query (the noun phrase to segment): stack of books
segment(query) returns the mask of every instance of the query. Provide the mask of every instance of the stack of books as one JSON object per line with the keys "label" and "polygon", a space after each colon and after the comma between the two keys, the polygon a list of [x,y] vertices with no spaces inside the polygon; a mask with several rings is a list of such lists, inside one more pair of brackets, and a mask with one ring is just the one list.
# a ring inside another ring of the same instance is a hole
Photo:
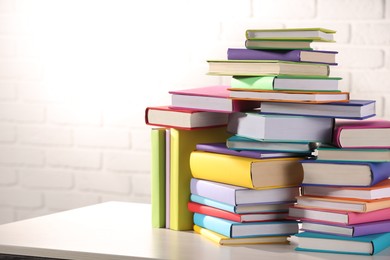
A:
{"label": "stack of books", "polygon": [[340,120],[336,122],[333,140],[333,146],[319,147],[316,160],[306,160],[302,161],[304,172],[302,187],[302,195],[297,198],[297,204],[289,209],[289,218],[302,220],[302,232],[292,237],[291,240],[298,244],[296,250],[360,254],[373,255],[390,246],[390,121],[374,119],[360,121]]}

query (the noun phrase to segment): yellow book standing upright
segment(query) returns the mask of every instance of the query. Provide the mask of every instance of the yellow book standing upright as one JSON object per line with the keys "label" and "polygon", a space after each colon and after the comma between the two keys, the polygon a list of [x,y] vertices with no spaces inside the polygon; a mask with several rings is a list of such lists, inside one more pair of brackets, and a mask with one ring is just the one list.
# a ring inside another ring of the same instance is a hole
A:
{"label": "yellow book standing upright", "polygon": [[170,228],[174,230],[193,230],[193,213],[189,211],[187,206],[190,196],[190,181],[192,177],[189,162],[191,152],[195,149],[197,143],[212,142],[225,142],[230,135],[226,132],[226,127],[220,127],[216,128],[212,128],[192,130],[182,130],[171,127],[170,134],[171,141],[170,146],[170,204]]}

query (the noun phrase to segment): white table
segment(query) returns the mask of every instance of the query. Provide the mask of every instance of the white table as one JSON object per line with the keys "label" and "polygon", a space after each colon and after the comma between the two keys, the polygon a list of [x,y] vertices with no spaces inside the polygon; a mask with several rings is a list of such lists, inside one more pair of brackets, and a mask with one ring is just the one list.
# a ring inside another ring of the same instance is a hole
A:
{"label": "white table", "polygon": [[221,246],[191,231],[175,231],[164,229],[155,229],[151,227],[150,205],[133,203],[117,202],[107,202],[100,204],[30,219],[7,224],[0,226],[0,254],[22,255],[40,257],[71,259],[109,260],[138,259],[194,259],[198,260],[209,259],[238,259],[242,260],[259,259],[319,260],[330,259],[372,259],[379,260],[390,259],[390,248],[373,257],[363,256],[297,252],[293,250],[293,246],[287,245],[265,245]]}

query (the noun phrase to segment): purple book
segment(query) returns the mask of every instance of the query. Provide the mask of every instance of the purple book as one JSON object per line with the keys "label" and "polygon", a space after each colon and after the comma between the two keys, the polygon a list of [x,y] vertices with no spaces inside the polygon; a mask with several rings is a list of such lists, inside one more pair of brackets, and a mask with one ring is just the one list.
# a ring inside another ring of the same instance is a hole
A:
{"label": "purple book", "polygon": [[339,52],[333,51],[305,50],[262,50],[256,49],[234,48],[228,48],[227,53],[227,58],[230,60],[278,60],[296,62],[310,62],[327,64],[332,65],[337,65],[335,56]]}
{"label": "purple book", "polygon": [[294,157],[302,157],[302,153],[281,152],[275,151],[271,151],[249,150],[235,150],[227,148],[226,143],[200,143],[196,145],[196,150],[217,153],[231,155],[245,157],[260,159],[269,158]]}
{"label": "purple book", "polygon": [[381,233],[390,232],[390,220],[385,220],[383,221],[369,222],[360,224],[350,225],[337,224],[331,223],[331,224],[320,222],[303,221],[302,226],[302,230],[321,233],[331,234],[344,236],[353,237],[368,235]]}

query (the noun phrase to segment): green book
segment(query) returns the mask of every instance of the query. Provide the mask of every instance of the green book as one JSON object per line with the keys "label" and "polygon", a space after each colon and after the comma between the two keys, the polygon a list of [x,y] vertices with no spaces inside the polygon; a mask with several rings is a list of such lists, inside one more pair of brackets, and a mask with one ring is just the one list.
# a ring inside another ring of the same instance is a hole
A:
{"label": "green book", "polygon": [[260,39],[265,40],[263,39],[274,40],[306,40],[328,42],[334,42],[334,35],[336,31],[328,29],[322,28],[281,28],[277,29],[250,29],[246,30],[246,38],[251,40],[255,39],[260,40]]}
{"label": "green book", "polygon": [[165,187],[165,171],[166,141],[165,135],[166,131],[165,128],[152,128],[151,133],[151,194],[152,216],[152,227],[157,228],[161,228],[165,227],[166,206],[165,195],[166,194]]}

